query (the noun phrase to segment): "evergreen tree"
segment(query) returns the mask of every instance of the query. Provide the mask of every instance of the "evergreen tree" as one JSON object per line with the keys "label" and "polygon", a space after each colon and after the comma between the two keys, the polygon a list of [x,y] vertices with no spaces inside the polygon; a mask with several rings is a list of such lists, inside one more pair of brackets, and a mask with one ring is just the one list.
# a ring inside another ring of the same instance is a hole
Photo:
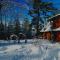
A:
{"label": "evergreen tree", "polygon": [[14,33],[18,35],[20,32],[20,22],[17,18],[14,22]]}
{"label": "evergreen tree", "polygon": [[8,32],[9,34],[14,33],[14,23],[10,20],[8,24]]}
{"label": "evergreen tree", "polygon": [[56,10],[52,7],[52,3],[50,2],[42,2],[42,0],[33,0],[33,7],[30,11],[29,9],[29,14],[33,17],[32,24],[32,26],[34,22],[37,33],[36,31],[36,33],[37,37],[39,33],[39,22],[41,19],[41,12],[43,12],[46,17],[46,12],[51,12],[49,11],[53,12],[51,11]]}
{"label": "evergreen tree", "polygon": [[31,33],[31,29],[30,22],[28,19],[29,18],[25,18],[24,22],[23,20],[23,25],[24,33],[28,36],[32,35],[29,33]]}
{"label": "evergreen tree", "polygon": [[0,2],[0,32],[4,32],[4,25],[2,21],[2,13],[1,12],[2,6],[1,2],[2,0]]}
{"label": "evergreen tree", "polygon": [[27,31],[29,28],[29,23],[30,23],[28,19],[26,17],[23,23],[24,27],[24,29]]}
{"label": "evergreen tree", "polygon": [[0,26],[0,32],[4,32],[4,25],[1,21]]}
{"label": "evergreen tree", "polygon": [[[32,24],[34,24],[37,32],[36,34],[38,36],[38,33],[39,33],[39,19],[40,19],[40,14],[39,11],[40,11],[40,6],[39,5],[40,4],[40,1],[39,0],[34,0],[34,3],[33,3],[33,10],[31,10],[29,12],[31,16],[33,16],[33,21]],[[33,15],[34,15],[34,16]]]}

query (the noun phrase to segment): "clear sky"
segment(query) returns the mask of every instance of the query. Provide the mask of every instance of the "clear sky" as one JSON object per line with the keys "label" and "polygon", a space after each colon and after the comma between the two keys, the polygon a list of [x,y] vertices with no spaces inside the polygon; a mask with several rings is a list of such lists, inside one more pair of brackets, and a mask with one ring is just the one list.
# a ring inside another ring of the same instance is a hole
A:
{"label": "clear sky", "polygon": [[[30,3],[31,0],[9,0],[12,1],[16,2],[16,3],[15,2],[13,6],[12,3],[10,8],[7,8],[3,10],[4,11],[3,14],[4,15],[6,16],[6,19],[10,20],[14,20],[12,19],[19,17],[20,20],[24,20],[22,19],[27,18],[30,20],[33,19],[28,15],[28,11],[30,7],[29,8],[30,5],[29,4],[27,5],[26,3]],[[60,0],[42,0],[46,2],[47,1],[51,1],[53,3],[54,7],[58,8],[60,11]],[[17,3],[19,3],[19,5],[15,4]],[[4,18],[5,20],[5,17]]]}
{"label": "clear sky", "polygon": [[51,1],[56,8],[60,9],[60,0],[42,0],[45,1]]}

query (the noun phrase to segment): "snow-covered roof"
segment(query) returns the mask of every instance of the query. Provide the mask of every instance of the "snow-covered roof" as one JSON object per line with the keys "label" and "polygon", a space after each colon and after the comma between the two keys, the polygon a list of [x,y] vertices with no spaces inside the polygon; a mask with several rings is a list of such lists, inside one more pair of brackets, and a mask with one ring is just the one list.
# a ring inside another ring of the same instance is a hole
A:
{"label": "snow-covered roof", "polygon": [[47,20],[49,20],[55,17],[60,16],[60,14],[55,14],[57,15],[52,16]]}
{"label": "snow-covered roof", "polygon": [[51,25],[50,25],[46,28],[45,33],[47,31],[51,31]]}
{"label": "snow-covered roof", "polygon": [[53,29],[53,31],[60,31],[60,26],[59,28]]}
{"label": "snow-covered roof", "polygon": [[13,37],[13,36],[17,37],[17,35],[13,34],[9,37]]}
{"label": "snow-covered roof", "polygon": [[48,25],[43,26],[45,27],[39,32],[41,32],[51,31],[51,25],[49,21],[47,24]]}
{"label": "snow-covered roof", "polygon": [[[52,26],[49,21],[43,28],[40,32],[44,32],[51,31],[51,26]],[[60,16],[60,14],[58,14],[49,18],[50,19],[51,19],[55,17]],[[53,31],[60,31],[60,26],[59,28],[53,29]]]}

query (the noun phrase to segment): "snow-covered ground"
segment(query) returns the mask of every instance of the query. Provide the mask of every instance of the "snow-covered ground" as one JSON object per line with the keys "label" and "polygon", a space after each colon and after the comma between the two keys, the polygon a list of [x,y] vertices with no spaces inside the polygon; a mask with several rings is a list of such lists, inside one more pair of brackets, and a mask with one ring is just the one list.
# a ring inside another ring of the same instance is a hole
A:
{"label": "snow-covered ground", "polygon": [[[11,42],[5,41],[5,46],[4,43],[3,43],[0,41],[0,43],[1,45],[0,45],[0,60],[60,60],[60,44],[59,43],[54,43],[54,44],[50,43],[48,40],[43,40],[41,39],[41,40],[39,39],[38,42],[37,39],[32,40],[35,42],[31,43],[32,41],[29,40],[28,43],[25,43],[21,41],[22,43],[21,44],[11,44]],[[10,44],[7,44],[7,43],[10,43]],[[4,41],[3,42],[4,42]],[[30,43],[29,42],[30,42]],[[2,44],[1,43],[2,43]],[[2,44],[3,44],[3,45]]]}

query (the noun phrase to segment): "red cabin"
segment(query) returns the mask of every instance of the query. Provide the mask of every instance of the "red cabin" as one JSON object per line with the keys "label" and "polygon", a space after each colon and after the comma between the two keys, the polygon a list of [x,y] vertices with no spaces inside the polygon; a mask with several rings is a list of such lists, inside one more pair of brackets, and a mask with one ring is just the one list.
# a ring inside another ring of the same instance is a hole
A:
{"label": "red cabin", "polygon": [[51,26],[50,27],[48,26],[43,32],[43,38],[45,39],[52,40],[58,42],[60,42],[60,14],[54,16],[50,18],[49,17],[49,21]]}

